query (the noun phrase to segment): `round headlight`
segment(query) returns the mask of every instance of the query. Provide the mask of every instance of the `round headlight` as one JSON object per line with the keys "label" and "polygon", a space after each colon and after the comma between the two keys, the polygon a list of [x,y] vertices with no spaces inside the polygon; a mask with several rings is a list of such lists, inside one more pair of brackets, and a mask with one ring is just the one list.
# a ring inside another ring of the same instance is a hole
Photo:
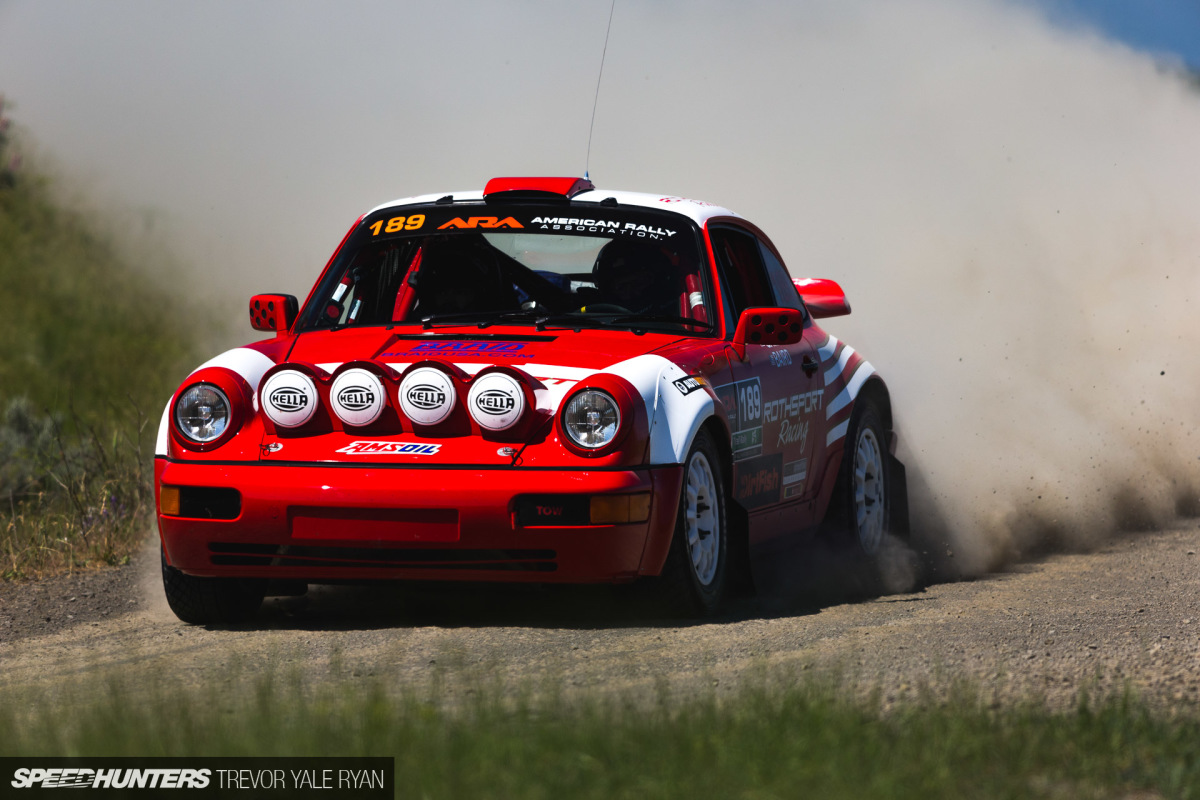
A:
{"label": "round headlight", "polygon": [[186,390],[180,397],[175,406],[174,415],[178,430],[189,439],[198,443],[207,443],[216,440],[225,432],[230,420],[231,408],[228,398],[215,384],[199,383]]}
{"label": "round headlight", "polygon": [[606,446],[614,440],[620,427],[621,417],[616,401],[607,393],[597,390],[588,389],[579,392],[570,399],[563,412],[562,420],[564,429],[574,444],[587,449],[596,449]]}

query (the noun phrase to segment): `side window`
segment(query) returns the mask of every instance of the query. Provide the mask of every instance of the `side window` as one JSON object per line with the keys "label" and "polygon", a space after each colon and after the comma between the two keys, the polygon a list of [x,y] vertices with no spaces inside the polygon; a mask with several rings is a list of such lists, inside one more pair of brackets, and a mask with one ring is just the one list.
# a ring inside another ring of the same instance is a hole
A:
{"label": "side window", "polygon": [[757,241],[751,234],[736,229],[718,227],[711,230],[710,235],[714,252],[722,276],[722,280],[733,306],[733,319],[735,322],[745,308],[775,305],[775,300],[764,267]]}
{"label": "side window", "polygon": [[785,267],[771,249],[761,242],[758,242],[759,248],[770,283],[774,291],[775,300],[778,307],[789,308],[804,310],[798,291]]}

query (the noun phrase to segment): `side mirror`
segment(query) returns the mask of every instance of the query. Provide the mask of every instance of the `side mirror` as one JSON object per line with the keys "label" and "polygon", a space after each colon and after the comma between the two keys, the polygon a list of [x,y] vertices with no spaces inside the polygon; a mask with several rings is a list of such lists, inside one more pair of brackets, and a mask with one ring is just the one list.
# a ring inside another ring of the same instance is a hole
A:
{"label": "side mirror", "polygon": [[838,283],[832,280],[824,279],[797,279],[793,282],[809,311],[814,318],[826,318],[851,314],[851,309],[844,292]]}
{"label": "side mirror", "polygon": [[760,307],[747,309],[742,312],[731,343],[739,358],[744,359],[746,344],[777,345],[789,345],[799,342],[803,337],[803,316],[801,310],[785,308]]}
{"label": "side mirror", "polygon": [[252,297],[249,306],[250,321],[253,329],[263,331],[272,331],[279,335],[285,334],[291,327],[298,313],[298,301],[295,296],[280,294],[260,294]]}

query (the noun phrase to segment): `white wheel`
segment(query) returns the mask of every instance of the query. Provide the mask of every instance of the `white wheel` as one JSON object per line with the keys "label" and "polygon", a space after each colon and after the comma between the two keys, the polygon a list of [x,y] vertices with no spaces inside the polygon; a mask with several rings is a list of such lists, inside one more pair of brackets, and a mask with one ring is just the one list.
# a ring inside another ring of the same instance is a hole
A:
{"label": "white wheel", "polygon": [[684,527],[693,575],[702,586],[709,587],[715,578],[720,561],[722,531],[716,514],[717,498],[717,485],[711,465],[703,452],[698,451],[693,453],[688,463],[684,491]]}
{"label": "white wheel", "polygon": [[886,527],[886,516],[884,458],[879,439],[870,427],[864,426],[859,430],[853,457],[852,485],[855,524],[860,547],[866,555],[874,556],[879,550]]}
{"label": "white wheel", "polygon": [[684,462],[676,523],[668,556],[660,577],[656,579],[659,607],[678,615],[710,615],[719,609],[724,599],[728,580],[728,538],[726,526],[726,503],[723,470],[725,466],[720,459],[719,452],[706,430],[700,430]]}

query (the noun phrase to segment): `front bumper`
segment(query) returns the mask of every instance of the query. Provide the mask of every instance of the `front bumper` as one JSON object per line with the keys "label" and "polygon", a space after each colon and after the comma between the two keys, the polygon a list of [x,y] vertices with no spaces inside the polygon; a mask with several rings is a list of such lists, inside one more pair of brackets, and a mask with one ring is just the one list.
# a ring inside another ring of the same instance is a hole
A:
{"label": "front bumper", "polygon": [[[159,527],[168,563],[189,575],[284,579],[311,582],[393,579],[578,583],[626,581],[661,572],[673,534],[682,476],[681,465],[628,470],[428,468],[400,468],[359,465],[223,463],[183,462],[160,457],[155,460],[156,500],[161,486],[234,488],[241,494],[240,509],[233,520],[159,515]],[[651,495],[649,520],[635,524],[517,526],[516,499],[522,496],[633,494],[645,492]]]}

